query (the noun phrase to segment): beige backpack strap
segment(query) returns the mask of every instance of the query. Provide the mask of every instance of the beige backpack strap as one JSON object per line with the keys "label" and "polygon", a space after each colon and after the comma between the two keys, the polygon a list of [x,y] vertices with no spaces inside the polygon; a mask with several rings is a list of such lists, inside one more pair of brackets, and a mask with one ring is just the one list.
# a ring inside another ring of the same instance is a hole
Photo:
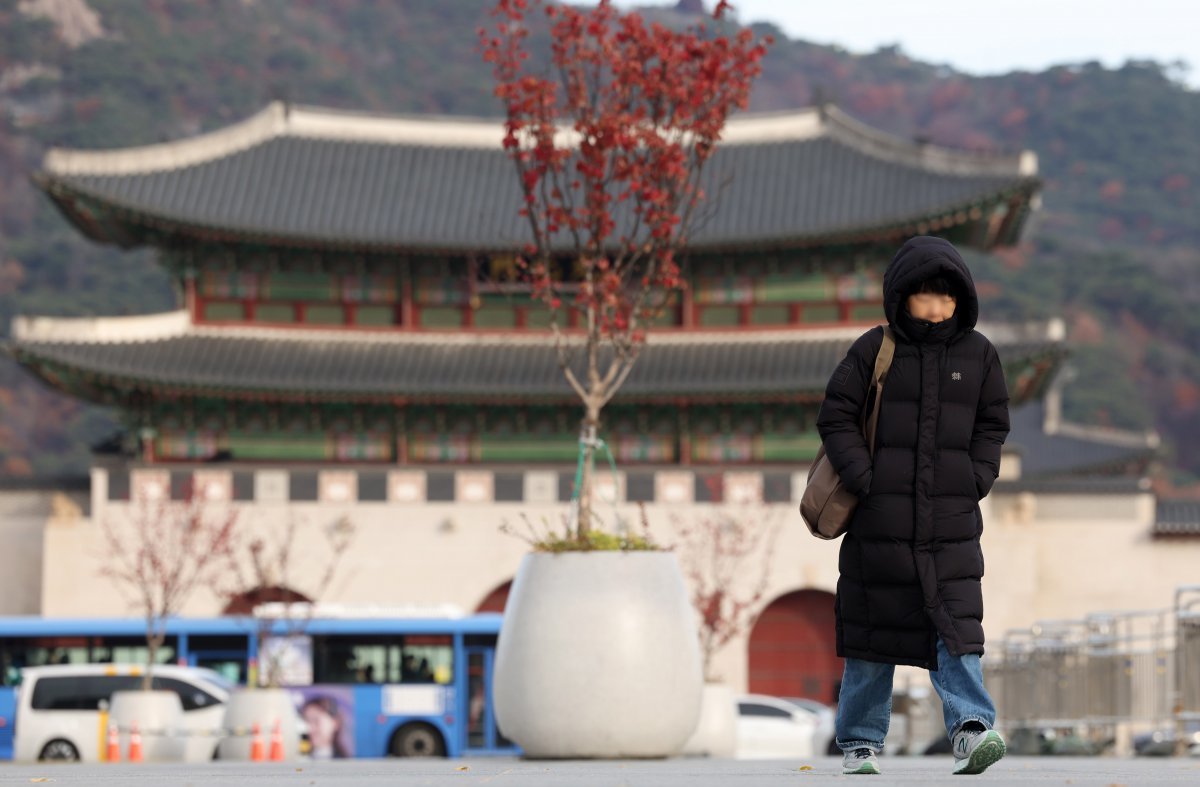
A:
{"label": "beige backpack strap", "polygon": [[872,385],[879,384],[885,379],[892,362],[894,356],[895,346],[895,339],[892,333],[890,326],[884,326],[884,336],[882,344],[876,358],[875,366],[872,381]]}
{"label": "beige backpack strap", "polygon": [[865,434],[870,452],[874,456],[876,430],[879,418],[882,396],[882,387],[893,360],[895,348],[895,339],[889,326],[884,326],[884,336],[880,349],[877,354],[871,387],[875,394],[871,412],[863,425]]}

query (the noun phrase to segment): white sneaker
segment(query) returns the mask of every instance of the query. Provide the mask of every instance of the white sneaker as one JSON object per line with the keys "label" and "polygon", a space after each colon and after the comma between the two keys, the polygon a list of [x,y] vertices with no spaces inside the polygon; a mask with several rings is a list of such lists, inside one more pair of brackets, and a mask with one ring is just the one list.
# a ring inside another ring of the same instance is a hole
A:
{"label": "white sneaker", "polygon": [[843,774],[881,774],[875,750],[868,747],[860,747],[855,749],[844,751],[843,768]]}
{"label": "white sneaker", "polygon": [[991,729],[983,731],[961,731],[954,736],[952,744],[956,761],[952,773],[963,775],[979,774],[1006,755],[1006,746],[1002,736],[996,731]]}

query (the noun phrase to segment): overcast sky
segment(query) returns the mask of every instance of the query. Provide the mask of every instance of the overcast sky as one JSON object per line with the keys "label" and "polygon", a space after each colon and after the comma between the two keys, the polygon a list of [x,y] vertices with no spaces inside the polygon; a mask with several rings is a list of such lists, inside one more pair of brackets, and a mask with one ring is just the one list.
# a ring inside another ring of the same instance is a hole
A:
{"label": "overcast sky", "polygon": [[[961,71],[981,75],[1003,73],[1019,69],[1039,71],[1052,65],[1096,60],[1112,68],[1130,59],[1150,59],[1165,63],[1182,59],[1192,66],[1186,77],[1192,88],[1200,88],[1200,0],[1009,0],[1005,2],[977,3],[953,0],[731,0],[741,22],[770,21],[794,38],[841,46],[855,53],[867,53],[885,45],[898,44],[904,52],[921,61],[952,66]],[[620,6],[674,5],[676,0],[616,0]],[[716,0],[705,0],[710,9]]]}

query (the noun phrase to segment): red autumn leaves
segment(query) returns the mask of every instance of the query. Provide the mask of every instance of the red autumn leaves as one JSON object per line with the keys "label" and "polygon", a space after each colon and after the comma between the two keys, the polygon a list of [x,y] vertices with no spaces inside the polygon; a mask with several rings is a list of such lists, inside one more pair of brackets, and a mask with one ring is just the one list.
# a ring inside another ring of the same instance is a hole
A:
{"label": "red autumn leaves", "polygon": [[[496,0],[493,29],[479,30],[483,58],[494,68],[495,94],[506,108],[504,147],[515,164],[524,201],[519,216],[528,222],[531,240],[517,264],[529,278],[533,295],[549,306],[560,368],[585,408],[581,428],[577,521],[568,532],[586,545],[592,517],[592,466],[602,410],[628,378],[650,325],[684,285],[676,254],[685,244],[703,193],[700,179],[731,112],[747,107],[751,83],[759,73],[768,42],[754,40],[750,31],[736,30],[731,34],[699,28],[677,31],[658,24],[647,25],[638,13],[621,14],[606,0],[589,9],[524,0]],[[585,369],[579,369],[559,327],[558,314],[567,295],[573,295],[571,326],[584,328]],[[550,35],[549,62],[534,72],[530,55],[531,29],[544,23],[531,15],[541,9]],[[601,343],[613,350],[608,358],[600,356]],[[721,2],[715,15],[719,21],[728,5]]]}
{"label": "red autumn leaves", "polygon": [[[697,203],[704,197],[698,177],[713,153],[729,114],[748,105],[751,82],[759,74],[768,41],[756,41],[748,29],[725,34],[701,27],[680,31],[645,22],[638,13],[621,14],[607,0],[590,9],[521,0],[499,0],[493,12],[494,28],[479,30],[484,59],[493,66],[496,96],[504,103],[506,115],[504,146],[515,162],[524,199],[523,218],[528,221],[533,239],[522,260],[537,296],[557,311],[563,292],[574,291],[574,306],[600,336],[624,336],[634,345],[644,338],[645,324],[683,284],[675,252],[685,243]],[[530,34],[540,8],[550,28],[549,66],[543,73],[530,73]],[[560,274],[564,258],[574,263],[574,277]],[[720,21],[728,5],[720,2],[714,16]]]}

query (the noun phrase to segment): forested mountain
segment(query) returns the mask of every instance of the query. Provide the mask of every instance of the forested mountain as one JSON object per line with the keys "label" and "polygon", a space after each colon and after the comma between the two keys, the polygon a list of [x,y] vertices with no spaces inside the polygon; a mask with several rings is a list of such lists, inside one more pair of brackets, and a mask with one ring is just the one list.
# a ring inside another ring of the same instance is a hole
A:
{"label": "forested mountain", "polygon": [[[1067,415],[1072,421],[1161,430],[1173,452],[1170,480],[1183,485],[1200,476],[1200,95],[1182,85],[1175,66],[1135,61],[1115,70],[1089,63],[982,78],[913,60],[894,47],[863,55],[789,38],[768,26],[755,26],[777,37],[753,97],[753,110],[781,110],[829,100],[870,125],[907,137],[972,149],[1031,149],[1038,153],[1046,191],[1025,245],[999,254],[973,257],[988,319],[1066,316],[1078,375],[1065,391]],[[244,118],[272,99],[377,112],[497,115],[489,71],[478,56],[475,30],[487,22],[490,4],[479,0],[206,0],[0,0],[0,331],[6,332],[13,314],[115,314],[159,311],[174,305],[169,285],[146,252],[122,252],[88,243],[66,224],[28,180],[49,145],[102,149],[174,139]],[[78,472],[87,466],[88,445],[114,429],[110,413],[49,392],[7,361],[0,363],[0,476]],[[648,12],[673,25],[688,21],[686,13],[658,9]]]}

